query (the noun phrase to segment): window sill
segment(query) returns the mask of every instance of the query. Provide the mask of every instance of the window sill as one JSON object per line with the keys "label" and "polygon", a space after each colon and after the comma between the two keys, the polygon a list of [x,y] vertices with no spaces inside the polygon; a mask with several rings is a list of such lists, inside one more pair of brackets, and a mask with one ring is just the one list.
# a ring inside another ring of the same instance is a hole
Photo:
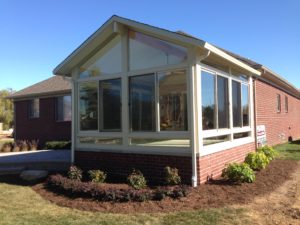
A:
{"label": "window sill", "polygon": [[203,148],[199,149],[199,153],[200,157],[219,152],[243,145],[255,142],[254,138],[252,137],[244,137],[246,138],[242,138],[231,141],[224,142],[207,146],[203,146]]}

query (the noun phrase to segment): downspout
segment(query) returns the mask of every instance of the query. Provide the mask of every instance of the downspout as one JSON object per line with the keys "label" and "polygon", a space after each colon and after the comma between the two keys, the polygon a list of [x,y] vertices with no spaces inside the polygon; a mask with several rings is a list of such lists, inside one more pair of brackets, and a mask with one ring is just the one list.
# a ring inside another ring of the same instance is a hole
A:
{"label": "downspout", "polygon": [[[199,116],[198,109],[202,106],[198,106],[195,101],[195,97],[193,97],[192,100],[192,121],[194,124],[192,132],[192,139],[191,143],[192,155],[192,185],[193,187],[197,187],[198,180],[197,165],[197,157],[199,146],[199,139],[198,141],[199,135],[197,134],[201,131],[199,131],[199,126],[197,126],[197,133],[194,131],[196,131],[195,126],[195,122],[197,122],[197,125],[198,125]],[[201,94],[199,94],[199,88],[195,82],[198,79],[202,79],[199,77],[197,77],[198,73],[201,73],[201,71],[202,70],[198,71],[197,66],[201,61],[205,59],[210,55],[210,51],[207,51],[205,55],[201,55],[198,58],[196,54],[196,62],[193,67],[193,72],[191,81],[192,85],[192,94],[198,98],[201,98]],[[198,135],[196,138],[196,134]],[[197,120],[194,119],[198,118],[197,119]]]}
{"label": "downspout", "polygon": [[254,77],[253,78],[253,84],[252,82],[253,88],[253,99],[254,115],[254,134],[255,144],[256,148],[258,148],[257,135],[257,107],[256,103],[257,105],[256,100],[256,79],[258,78]]}

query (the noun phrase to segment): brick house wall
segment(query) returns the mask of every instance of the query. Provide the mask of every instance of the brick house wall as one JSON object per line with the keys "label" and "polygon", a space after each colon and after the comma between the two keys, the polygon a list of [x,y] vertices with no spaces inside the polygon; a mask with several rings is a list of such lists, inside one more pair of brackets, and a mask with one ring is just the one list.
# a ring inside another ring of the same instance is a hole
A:
{"label": "brick house wall", "polygon": [[42,148],[46,141],[61,140],[71,140],[71,121],[63,122],[57,122],[55,109],[56,99],[55,97],[51,97],[47,98],[40,98],[40,118],[29,118],[28,110],[30,101],[28,100],[15,101],[15,126],[16,130],[15,139],[18,140],[39,140],[39,144]]}
{"label": "brick house wall", "polygon": [[[256,114],[256,119],[257,125],[265,125],[266,128],[267,142],[268,145],[275,145],[280,143],[287,142],[289,135],[295,139],[300,137],[300,100],[277,88],[260,80],[255,80],[254,84],[255,90]],[[281,112],[277,112],[277,94],[280,94],[281,98]],[[288,112],[285,111],[285,96],[289,97],[288,98]]]}

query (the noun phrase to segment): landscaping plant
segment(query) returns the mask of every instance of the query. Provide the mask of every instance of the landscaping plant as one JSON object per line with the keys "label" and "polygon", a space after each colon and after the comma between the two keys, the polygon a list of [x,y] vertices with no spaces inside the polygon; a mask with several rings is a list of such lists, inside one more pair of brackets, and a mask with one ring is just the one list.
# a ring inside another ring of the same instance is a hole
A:
{"label": "landscaping plant", "polygon": [[20,151],[28,151],[29,150],[29,146],[27,141],[25,140],[21,140],[20,142],[19,140],[20,147]]}
{"label": "landscaping plant", "polygon": [[252,152],[248,154],[245,159],[245,163],[246,163],[252,168],[250,169],[256,170],[260,170],[265,168],[269,163],[269,161],[266,155],[262,152]]}
{"label": "landscaping plant", "polygon": [[50,142],[46,142],[45,145],[45,149],[54,149],[54,150],[56,149],[60,150],[61,149],[70,149],[71,147],[71,142],[69,141],[48,141]]}
{"label": "landscaping plant", "polygon": [[28,142],[30,150],[34,151],[38,149],[38,145],[39,141],[37,140],[32,140]]}
{"label": "landscaping plant", "polygon": [[251,183],[255,181],[255,174],[248,164],[244,163],[238,164],[240,163],[232,163],[227,166],[227,167],[223,169],[222,173],[222,177],[229,180],[230,181],[239,183],[248,182],[246,183]]}
{"label": "landscaping plant", "polygon": [[167,185],[177,185],[181,183],[181,178],[178,173],[178,169],[176,168],[172,168],[168,166],[164,168],[165,176],[165,181]]}
{"label": "landscaping plant", "polygon": [[1,152],[11,152],[13,148],[13,146],[11,142],[6,142],[2,145],[1,150]]}
{"label": "landscaping plant", "polygon": [[82,178],[82,170],[79,168],[73,165],[73,166],[70,167],[68,173],[68,177],[73,180],[78,180],[79,182]]}
{"label": "landscaping plant", "polygon": [[107,176],[107,174],[100,170],[89,170],[88,173],[91,181],[97,183],[104,183]]}
{"label": "landscaping plant", "polygon": [[145,188],[147,187],[147,183],[145,178],[141,172],[142,171],[137,170],[133,170],[133,171],[127,178],[127,182],[128,180],[129,185],[138,190],[141,189]]}
{"label": "landscaping plant", "polygon": [[278,153],[270,146],[266,145],[257,149],[257,152],[261,152],[265,154],[269,161],[274,160]]}

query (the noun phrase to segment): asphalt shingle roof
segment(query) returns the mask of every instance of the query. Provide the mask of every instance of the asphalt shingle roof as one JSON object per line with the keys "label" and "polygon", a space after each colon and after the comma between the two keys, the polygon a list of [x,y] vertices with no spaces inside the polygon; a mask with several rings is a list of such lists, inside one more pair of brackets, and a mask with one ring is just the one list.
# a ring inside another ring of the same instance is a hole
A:
{"label": "asphalt shingle roof", "polygon": [[71,92],[71,82],[65,79],[61,76],[52,76],[52,77],[28,87],[16,92],[9,96],[9,98],[14,99],[27,97],[34,96],[49,95],[66,92]]}

